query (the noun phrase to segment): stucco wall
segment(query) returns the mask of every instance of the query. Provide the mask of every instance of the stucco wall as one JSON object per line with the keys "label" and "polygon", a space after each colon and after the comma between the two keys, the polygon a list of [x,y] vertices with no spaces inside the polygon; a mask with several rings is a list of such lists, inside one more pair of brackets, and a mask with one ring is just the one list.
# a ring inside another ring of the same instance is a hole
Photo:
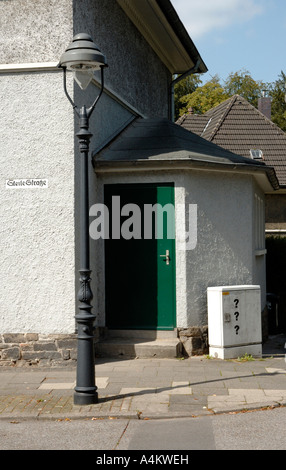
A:
{"label": "stucco wall", "polygon": [[[253,210],[253,188],[251,175],[242,177],[237,175],[225,174],[198,173],[194,172],[186,175],[186,203],[198,204],[198,226],[197,245],[195,250],[186,252],[187,278],[187,303],[188,307],[187,318],[192,320],[191,325],[207,325],[207,287],[213,286],[253,284],[253,229],[252,224]],[[190,326],[185,324],[180,326]]]}
{"label": "stucco wall", "polygon": [[[0,191],[1,204],[0,213],[1,267],[1,288],[0,332],[4,332],[70,333],[74,331],[74,158],[73,136],[74,128],[73,116],[69,108],[69,104],[63,95],[61,73],[20,73],[18,74],[0,74],[0,99],[2,111],[0,121],[1,148],[0,153],[1,182]],[[7,179],[43,178],[48,180],[48,189],[6,189],[5,184]]]}
{"label": "stucco wall", "polygon": [[[0,98],[2,111],[0,121],[1,148],[0,155],[1,177],[1,206],[0,213],[2,266],[0,328],[1,333],[37,332],[42,334],[74,332],[74,149],[73,142],[74,120],[67,101],[63,94],[61,73],[33,73],[17,71],[13,73],[0,73]],[[0,2],[0,64],[15,64],[49,62],[57,62],[72,33],[72,5],[70,0],[6,0]],[[48,189],[5,189],[6,179],[44,178],[48,180]]]}
{"label": "stucco wall", "polygon": [[169,87],[171,80],[171,74],[162,63],[153,50],[126,15],[115,0],[82,0],[74,2],[74,33],[85,31],[92,36],[106,57],[109,66],[106,72],[106,85],[121,96],[125,100],[140,111],[145,117],[168,117]]}
{"label": "stucco wall", "polygon": [[[63,91],[61,71],[47,72],[0,73],[0,95],[1,103],[6,112],[2,114],[0,119],[1,143],[0,162],[2,181],[0,195],[2,203],[0,212],[2,267],[0,329],[1,333],[19,333],[32,332],[44,334],[74,333],[74,315],[76,311],[76,296],[79,286],[79,242],[78,238],[79,226],[79,159],[78,142],[75,134],[78,130],[78,121]],[[99,146],[131,118],[131,113],[107,96],[103,95],[90,120],[90,128],[94,136],[91,142],[91,150]],[[43,178],[48,180],[48,189],[6,189],[5,184],[7,179]],[[96,180],[90,163],[90,205],[96,201]],[[87,104],[92,103],[99,90],[96,86],[90,86],[85,98]],[[91,265],[95,264],[96,251],[91,240]],[[73,96],[73,81],[70,75],[68,81],[69,92]],[[75,94],[75,100],[81,105],[82,95],[78,90]],[[92,288],[96,290],[96,278],[92,278]]]}
{"label": "stucco wall", "polygon": [[67,44],[71,39],[73,32],[72,24],[73,18],[72,0],[5,0],[0,2],[0,64],[21,63],[50,62],[57,61]]}
{"label": "stucco wall", "polygon": [[[254,253],[253,234],[253,207],[254,183],[251,176],[240,176],[215,172],[213,173],[190,171],[172,173],[168,172],[130,174],[104,175],[98,175],[98,201],[103,201],[103,185],[113,183],[175,182],[176,218],[176,277],[177,327],[182,328],[193,326],[202,326],[207,324],[207,286],[253,284],[264,279],[263,270],[257,266],[257,261]],[[98,240],[97,245],[98,258],[97,267],[98,322],[100,326],[105,326],[105,313],[103,240]],[[182,250],[181,235],[189,230],[188,214],[189,204],[197,206],[197,242],[192,250]],[[186,204],[185,222],[178,212],[179,204]]]}

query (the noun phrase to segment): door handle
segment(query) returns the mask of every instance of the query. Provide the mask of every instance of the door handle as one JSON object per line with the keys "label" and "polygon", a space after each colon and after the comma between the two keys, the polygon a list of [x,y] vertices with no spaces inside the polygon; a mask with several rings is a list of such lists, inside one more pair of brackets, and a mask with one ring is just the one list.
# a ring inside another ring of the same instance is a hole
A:
{"label": "door handle", "polygon": [[166,254],[162,255],[159,256],[165,258],[166,262],[166,265],[169,265],[170,263],[170,251],[168,250],[166,250]]}

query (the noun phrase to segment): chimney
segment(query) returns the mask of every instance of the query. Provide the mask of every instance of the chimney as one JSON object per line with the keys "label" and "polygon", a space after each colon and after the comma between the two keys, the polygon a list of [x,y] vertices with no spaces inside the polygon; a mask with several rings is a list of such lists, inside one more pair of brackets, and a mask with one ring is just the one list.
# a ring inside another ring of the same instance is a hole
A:
{"label": "chimney", "polygon": [[270,120],[271,120],[271,105],[272,101],[271,97],[267,97],[266,95],[266,91],[263,91],[262,93],[262,97],[258,99],[258,110],[263,114]]}

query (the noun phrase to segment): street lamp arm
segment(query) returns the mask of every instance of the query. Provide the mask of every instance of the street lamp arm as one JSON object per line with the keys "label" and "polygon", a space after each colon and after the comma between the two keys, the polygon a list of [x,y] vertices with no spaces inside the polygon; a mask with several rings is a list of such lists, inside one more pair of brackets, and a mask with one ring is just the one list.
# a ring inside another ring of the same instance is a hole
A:
{"label": "street lamp arm", "polygon": [[[104,66],[101,66],[101,87],[99,95],[96,98],[94,102],[91,107],[87,110],[87,118],[91,118],[90,117],[97,103],[101,97],[103,93],[104,89]],[[66,95],[66,96],[71,104],[78,117],[80,117],[80,113],[76,104],[74,103],[67,90],[66,69],[66,67],[62,67],[63,69],[63,79],[64,91]]]}
{"label": "street lamp arm", "polygon": [[70,96],[67,90],[66,75],[66,67],[62,67],[63,69],[63,77],[64,91],[69,101],[73,107],[74,110],[78,116],[79,118],[79,113],[77,107]]}
{"label": "street lamp arm", "polygon": [[89,119],[97,103],[101,97],[103,93],[104,89],[104,67],[106,66],[100,66],[101,72],[101,87],[99,95],[96,98],[94,102],[91,107],[87,110],[87,116]]}

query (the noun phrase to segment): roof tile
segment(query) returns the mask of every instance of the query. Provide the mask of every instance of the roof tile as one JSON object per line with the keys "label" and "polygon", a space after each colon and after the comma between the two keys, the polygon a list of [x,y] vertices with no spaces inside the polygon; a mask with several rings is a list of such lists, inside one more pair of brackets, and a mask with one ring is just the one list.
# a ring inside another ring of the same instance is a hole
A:
{"label": "roof tile", "polygon": [[235,95],[202,115],[189,114],[180,119],[177,123],[186,129],[217,145],[244,157],[250,158],[250,149],[262,149],[264,162],[269,166],[274,167],[280,184],[282,186],[286,185],[286,134],[277,126],[241,96]]}

